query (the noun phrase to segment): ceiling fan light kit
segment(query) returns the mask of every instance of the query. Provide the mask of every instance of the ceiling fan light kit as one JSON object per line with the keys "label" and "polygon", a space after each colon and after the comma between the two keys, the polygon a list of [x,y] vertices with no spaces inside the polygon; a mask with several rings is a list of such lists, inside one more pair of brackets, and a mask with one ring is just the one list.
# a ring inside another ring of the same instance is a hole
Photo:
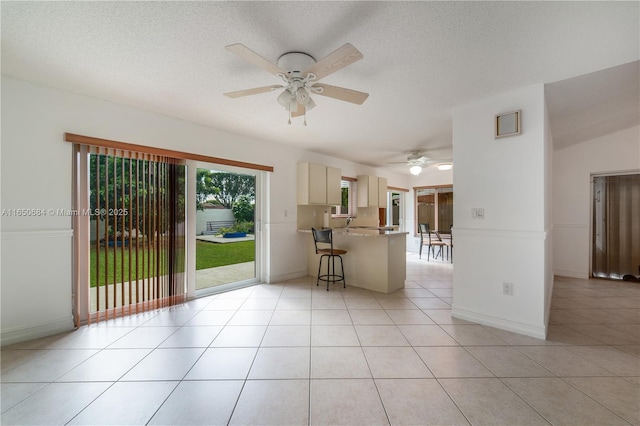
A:
{"label": "ceiling fan light kit", "polygon": [[408,166],[410,174],[417,176],[421,173],[424,167],[435,165],[440,170],[450,170],[453,166],[450,159],[441,159],[437,160],[425,155],[421,151],[417,150],[411,152],[406,161],[402,162],[394,162],[386,163],[391,165],[400,164]]}
{"label": "ceiling fan light kit", "polygon": [[306,112],[316,106],[311,96],[312,93],[360,105],[367,99],[368,94],[345,88],[318,83],[317,81],[363,58],[362,54],[351,44],[347,43],[318,62],[311,55],[301,52],[289,52],[280,56],[276,65],[241,44],[234,44],[225,47],[230,51],[250,62],[282,79],[285,85],[275,85],[224,93],[225,96],[233,98],[256,94],[284,88],[283,92],[277,97],[277,102],[289,112],[289,125],[292,117],[304,116],[304,123],[306,127]]}

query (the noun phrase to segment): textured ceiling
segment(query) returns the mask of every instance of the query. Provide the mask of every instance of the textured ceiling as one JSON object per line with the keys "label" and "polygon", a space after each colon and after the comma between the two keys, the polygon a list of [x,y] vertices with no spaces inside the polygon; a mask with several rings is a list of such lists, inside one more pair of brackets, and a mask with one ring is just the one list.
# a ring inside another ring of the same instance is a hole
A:
{"label": "textured ceiling", "polygon": [[[577,116],[588,117],[581,89],[595,84],[587,77],[569,84],[565,80],[639,60],[639,2],[132,2],[1,2],[2,74],[124,104],[245,135],[296,146],[375,166],[405,159],[409,150],[426,149],[435,157],[451,156],[452,108],[519,87],[559,82],[546,88],[553,102],[550,106],[552,129],[563,133],[563,145],[602,129],[585,129]],[[368,100],[360,106],[315,95],[316,108],[308,112],[306,128],[300,118],[287,125],[288,114],[276,102],[277,92],[235,99],[226,98],[221,93],[280,83],[277,78],[225,50],[224,46],[240,42],[274,63],[282,53],[300,50],[320,59],[348,41],[362,52],[365,58],[329,76],[323,82],[370,93]],[[601,73],[598,88],[620,94],[616,81]],[[569,128],[563,128],[558,117],[573,117]],[[609,97],[610,107],[617,99]]]}

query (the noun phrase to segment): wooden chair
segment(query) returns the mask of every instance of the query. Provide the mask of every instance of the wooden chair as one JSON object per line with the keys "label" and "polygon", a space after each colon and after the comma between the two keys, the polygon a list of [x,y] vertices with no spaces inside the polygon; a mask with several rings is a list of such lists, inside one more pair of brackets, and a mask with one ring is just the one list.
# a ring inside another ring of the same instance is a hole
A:
{"label": "wooden chair", "polygon": [[[343,283],[343,287],[346,288],[346,284],[344,271],[343,260],[341,256],[348,252],[344,250],[333,248],[332,229],[318,229],[312,228],[316,254],[321,254],[319,264],[317,282],[317,286],[321,280],[327,282],[327,291],[329,291],[329,282],[334,283],[342,281]],[[340,259],[341,273],[336,275],[335,264],[335,259],[336,257]],[[322,263],[325,258],[327,259],[327,273],[321,275]],[[320,243],[324,246],[319,246]]]}
{"label": "wooden chair", "polygon": [[453,260],[453,225],[450,225],[450,238],[448,244],[450,248],[451,254],[451,258],[450,260],[452,264]]}
{"label": "wooden chair", "polygon": [[[427,250],[428,260],[431,258],[429,252],[433,253],[434,259],[439,255],[443,255],[442,254],[443,247],[448,246],[442,240],[436,232],[430,231],[428,222],[419,224],[420,238],[419,258],[421,258],[422,248],[425,244],[427,246]],[[439,251],[437,256],[435,252],[435,247],[439,247]]]}
{"label": "wooden chair", "polygon": [[453,225],[450,225],[450,230],[448,236],[448,238],[442,238],[442,236],[437,231],[436,233],[440,239],[440,240],[444,242],[444,244],[447,249],[447,255],[448,261],[449,259],[452,264],[453,260],[453,231],[452,229]]}

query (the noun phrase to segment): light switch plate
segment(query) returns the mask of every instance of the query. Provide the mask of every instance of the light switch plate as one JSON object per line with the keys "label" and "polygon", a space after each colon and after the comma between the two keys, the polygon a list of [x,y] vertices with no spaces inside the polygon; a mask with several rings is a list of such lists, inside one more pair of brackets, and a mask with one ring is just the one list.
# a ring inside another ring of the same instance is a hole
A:
{"label": "light switch plate", "polygon": [[484,220],[484,208],[473,208],[471,209],[472,217],[475,220]]}

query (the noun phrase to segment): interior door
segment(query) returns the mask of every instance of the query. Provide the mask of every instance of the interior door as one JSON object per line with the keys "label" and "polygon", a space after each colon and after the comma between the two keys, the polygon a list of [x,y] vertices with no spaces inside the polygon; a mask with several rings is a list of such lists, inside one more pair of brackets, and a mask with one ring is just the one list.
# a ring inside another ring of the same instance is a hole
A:
{"label": "interior door", "polygon": [[593,176],[592,233],[592,276],[600,278],[621,279],[625,274],[640,275],[640,174],[627,174],[611,176]]}
{"label": "interior door", "polygon": [[402,192],[394,191],[388,191],[388,205],[386,213],[387,215],[387,219],[386,223],[390,226],[396,227],[400,230],[402,230],[403,220],[403,201],[404,195]]}

